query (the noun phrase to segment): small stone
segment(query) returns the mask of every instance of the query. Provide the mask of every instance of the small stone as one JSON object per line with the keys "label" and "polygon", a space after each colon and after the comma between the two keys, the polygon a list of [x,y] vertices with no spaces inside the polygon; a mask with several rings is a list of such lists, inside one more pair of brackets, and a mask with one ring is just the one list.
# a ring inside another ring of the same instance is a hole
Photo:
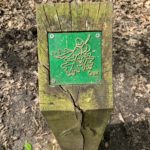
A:
{"label": "small stone", "polygon": [[45,3],[49,0],[43,0],[43,3]]}
{"label": "small stone", "polygon": [[32,32],[30,30],[27,36],[27,39],[30,40],[32,39]]}
{"label": "small stone", "polygon": [[124,123],[125,122],[121,113],[119,113],[119,120]]}
{"label": "small stone", "polygon": [[108,142],[105,142],[105,148],[108,148],[109,146]]}
{"label": "small stone", "polygon": [[12,139],[14,141],[18,140],[19,138],[20,137],[13,136]]}
{"label": "small stone", "polygon": [[144,111],[149,114],[150,114],[150,108],[145,108]]}
{"label": "small stone", "polygon": [[22,108],[21,111],[22,114],[25,114],[26,112],[26,108]]}
{"label": "small stone", "polygon": [[8,27],[10,27],[11,29],[12,25],[12,21],[9,21],[8,23]]}

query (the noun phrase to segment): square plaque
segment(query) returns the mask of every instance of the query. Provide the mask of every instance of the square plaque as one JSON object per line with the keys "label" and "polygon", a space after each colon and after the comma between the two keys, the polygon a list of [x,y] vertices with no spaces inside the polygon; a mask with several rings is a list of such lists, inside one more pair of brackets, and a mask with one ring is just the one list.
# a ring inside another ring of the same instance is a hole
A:
{"label": "square plaque", "polygon": [[102,32],[96,31],[97,32],[92,31],[94,32],[72,32],[52,33],[48,32],[48,43],[49,55],[50,77],[50,85],[59,85],[80,84],[95,84],[99,83],[102,79]]}

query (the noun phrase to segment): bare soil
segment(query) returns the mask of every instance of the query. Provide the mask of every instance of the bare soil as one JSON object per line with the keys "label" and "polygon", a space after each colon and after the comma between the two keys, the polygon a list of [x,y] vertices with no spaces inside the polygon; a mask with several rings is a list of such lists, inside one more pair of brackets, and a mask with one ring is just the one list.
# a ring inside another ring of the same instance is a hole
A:
{"label": "bare soil", "polygon": [[[34,150],[48,150],[48,147],[54,148],[60,150],[60,149],[52,133],[48,128],[46,122],[40,112],[38,106],[38,78],[37,65],[38,61],[37,54],[37,33],[35,17],[35,2],[32,0],[2,0],[0,3],[0,150],[22,150],[25,140],[32,144]],[[114,0],[114,14],[113,37],[113,69],[114,91],[114,110],[111,117],[110,123],[106,129],[103,140],[100,145],[100,150],[150,150],[150,0]]]}

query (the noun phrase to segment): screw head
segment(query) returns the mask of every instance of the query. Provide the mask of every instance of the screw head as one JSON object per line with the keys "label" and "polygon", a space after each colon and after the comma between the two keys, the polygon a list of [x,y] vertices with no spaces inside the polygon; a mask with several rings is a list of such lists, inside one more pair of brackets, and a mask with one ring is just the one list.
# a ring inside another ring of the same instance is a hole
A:
{"label": "screw head", "polygon": [[100,34],[98,33],[96,33],[96,38],[99,38],[100,36]]}
{"label": "screw head", "polygon": [[56,81],[55,79],[51,79],[51,83],[53,84],[57,82]]}
{"label": "screw head", "polygon": [[52,40],[54,38],[54,34],[50,34],[49,36]]}

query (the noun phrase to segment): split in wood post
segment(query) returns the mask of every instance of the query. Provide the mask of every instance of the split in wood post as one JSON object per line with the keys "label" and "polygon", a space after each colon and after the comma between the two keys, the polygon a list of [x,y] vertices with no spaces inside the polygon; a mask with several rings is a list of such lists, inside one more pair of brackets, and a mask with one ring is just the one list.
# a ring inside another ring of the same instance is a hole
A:
{"label": "split in wood post", "polygon": [[55,135],[58,142],[63,150],[98,150],[99,145],[103,135],[105,128],[108,123],[113,106],[113,97],[112,74],[112,3],[108,2],[82,2],[84,3],[70,2],[72,3],[38,4],[37,7],[36,14],[38,29],[38,51],[39,63],[38,67],[39,77],[39,89],[40,109],[47,121],[49,126]]}

